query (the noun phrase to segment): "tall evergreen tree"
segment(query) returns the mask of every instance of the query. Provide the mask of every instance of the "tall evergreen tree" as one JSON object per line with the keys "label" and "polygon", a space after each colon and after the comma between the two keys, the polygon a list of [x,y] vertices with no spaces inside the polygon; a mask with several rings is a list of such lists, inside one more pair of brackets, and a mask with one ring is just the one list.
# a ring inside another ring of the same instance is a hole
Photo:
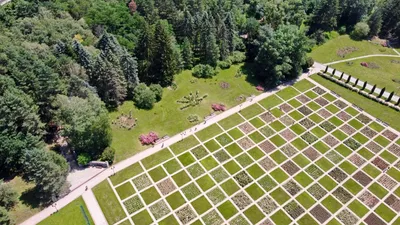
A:
{"label": "tall evergreen tree", "polygon": [[382,13],[380,9],[376,9],[371,15],[368,20],[368,24],[370,29],[370,35],[378,35],[381,29],[382,25]]}
{"label": "tall evergreen tree", "polygon": [[236,33],[235,23],[234,22],[232,17],[232,13],[230,12],[229,12],[226,17],[224,22],[227,30],[227,39],[228,49],[231,54],[235,49],[235,45],[234,41]]}
{"label": "tall evergreen tree", "polygon": [[185,38],[183,43],[182,46],[182,56],[184,65],[184,69],[191,69],[193,66],[193,53],[192,49],[191,44],[188,38]]}
{"label": "tall evergreen tree", "polygon": [[139,82],[138,73],[138,67],[136,59],[129,54],[125,49],[120,59],[120,65],[126,81],[127,83],[127,88],[128,98],[132,98],[131,92],[132,94],[135,87],[136,87]]}
{"label": "tall evergreen tree", "polygon": [[68,173],[69,168],[67,163],[65,159],[60,155],[52,151],[47,151],[40,149],[32,149],[34,150],[27,151],[24,156],[24,172],[23,176],[24,180],[35,183],[37,187],[35,187],[37,196],[45,202],[49,202],[58,197],[61,191],[65,188],[66,180]]}
{"label": "tall evergreen tree", "polygon": [[172,83],[174,74],[178,71],[179,62],[176,57],[173,36],[169,30],[169,25],[167,21],[160,20],[156,25],[154,37],[154,53],[152,62],[151,66],[151,70],[152,76],[150,82],[159,84],[165,87]]}
{"label": "tall evergreen tree", "polygon": [[219,58],[219,49],[216,38],[216,30],[214,18],[206,12],[204,12],[202,20],[202,27],[200,37],[200,59],[203,65],[204,64],[208,64],[214,67],[216,66]]}
{"label": "tall evergreen tree", "polygon": [[320,29],[327,31],[331,31],[337,27],[337,17],[339,14],[339,0],[321,0],[316,7],[311,20],[311,26],[310,31],[313,32]]}
{"label": "tall evergreen tree", "polygon": [[222,23],[219,28],[218,33],[218,38],[220,54],[220,59],[223,60],[227,59],[230,53],[229,48],[228,31],[224,23]]}
{"label": "tall evergreen tree", "polygon": [[[105,54],[100,54],[94,64],[93,71],[90,78],[91,84],[97,88],[97,91],[101,99],[105,102],[106,106],[110,108],[114,108],[121,104],[125,98],[127,94],[126,81],[122,71],[121,70],[118,65],[113,64],[112,62],[116,62],[118,60],[113,59],[109,62],[107,58],[105,58]],[[112,55],[114,54],[109,54],[108,57],[116,57]]]}
{"label": "tall evergreen tree", "polygon": [[107,60],[111,61],[115,59],[114,56],[120,56],[123,54],[123,50],[114,36],[106,32],[101,36],[101,37],[97,45],[97,46],[101,51],[103,55]]}
{"label": "tall evergreen tree", "polygon": [[19,172],[22,164],[22,156],[24,152],[41,146],[40,140],[43,133],[43,125],[38,114],[39,107],[35,105],[35,104],[31,97],[16,87],[14,81],[10,78],[0,75],[0,158],[0,163],[1,173],[6,174]]}
{"label": "tall evergreen tree", "polygon": [[189,11],[189,10],[185,9],[183,19],[180,31],[179,39],[182,41],[185,38],[183,37],[188,37],[192,42],[194,35],[194,23],[193,18]]}
{"label": "tall evergreen tree", "polygon": [[203,52],[201,60],[203,64],[207,64],[213,66],[214,68],[217,64],[219,57],[219,48],[217,44],[215,34],[209,31],[205,33],[202,37],[202,48]]}
{"label": "tall evergreen tree", "polygon": [[92,57],[90,54],[78,41],[74,40],[73,43],[73,48],[78,58],[78,63],[90,73],[91,67],[93,66],[93,62]]}
{"label": "tall evergreen tree", "polygon": [[139,39],[135,50],[135,54],[138,60],[138,73],[140,81],[147,83],[150,83],[150,70],[151,62],[153,57],[154,49],[154,34],[152,29],[150,25],[146,23],[145,22],[142,34],[139,37]]}

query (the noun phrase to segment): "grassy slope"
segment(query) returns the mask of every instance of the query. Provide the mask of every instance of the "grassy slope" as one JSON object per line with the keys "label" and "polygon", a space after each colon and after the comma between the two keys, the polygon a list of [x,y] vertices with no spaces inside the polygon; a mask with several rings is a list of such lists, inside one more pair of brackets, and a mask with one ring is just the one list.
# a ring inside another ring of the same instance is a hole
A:
{"label": "grassy slope", "polygon": [[[154,105],[156,106],[151,110],[140,110],[134,107],[133,103],[130,101],[125,102],[120,108],[118,112],[110,113],[110,119],[113,120],[122,113],[128,114],[131,109],[133,117],[138,118],[138,125],[131,130],[121,129],[117,127],[113,126],[113,141],[112,145],[116,150],[116,161],[120,161],[145,149],[145,147],[141,146],[138,140],[139,134],[147,133],[151,131],[157,132],[160,137],[167,135],[172,136],[183,130],[194,125],[187,122],[187,117],[191,114],[197,114],[202,118],[212,112],[211,103],[223,103],[229,108],[240,103],[234,99],[243,94],[247,96],[253,94],[257,94],[255,87],[246,80],[246,76],[235,78],[235,74],[239,66],[234,66],[227,70],[223,70],[215,77],[211,79],[198,79],[196,83],[191,83],[190,80],[195,80],[190,71],[185,71],[175,77],[175,80],[178,86],[177,90],[164,89],[163,99]],[[208,96],[200,105],[184,110],[178,109],[183,106],[175,102],[191,92],[199,91],[200,95],[208,94]],[[223,89],[218,85],[223,81],[230,83],[230,89]]]}
{"label": "grassy slope", "polygon": [[13,189],[17,191],[19,196],[19,200],[16,206],[10,211],[10,215],[11,217],[15,222],[17,224],[21,223],[27,219],[40,211],[42,209],[38,206],[32,205],[29,204],[31,198],[29,196],[25,195],[21,198],[21,196],[24,192],[29,190],[35,186],[33,184],[24,182],[21,177],[15,177],[14,179],[10,181],[11,186],[12,184]]}
{"label": "grassy slope", "polygon": [[[390,92],[393,91],[397,92],[400,85],[400,83],[396,83],[391,80],[396,79],[400,80],[400,64],[392,63],[391,64],[391,60],[396,60],[400,62],[400,58],[390,57],[373,57],[365,59],[354,60],[352,65],[345,63],[341,63],[332,65],[332,67],[337,69],[361,80],[366,81],[371,84],[376,84],[380,88],[386,87],[386,90]],[[359,64],[362,62],[371,62],[375,63],[381,67],[378,69],[371,69],[364,67]]]}
{"label": "grassy slope", "polygon": [[[314,60],[321,63],[326,63],[346,59],[367,55],[374,54],[386,54],[395,55],[394,51],[388,48],[385,48],[375,44],[370,43],[367,41],[357,41],[353,40],[347,35],[343,35],[336,38],[332,39],[328,41],[324,44],[320,46],[315,47],[309,55],[314,58]],[[359,50],[347,55],[344,59],[336,55],[337,50],[345,47],[357,47]]]}
{"label": "grassy slope", "polygon": [[313,75],[310,77],[322,85],[335,92],[351,103],[356,105],[363,109],[368,113],[373,116],[385,122],[395,129],[400,131],[400,124],[397,119],[400,118],[400,113],[388,107],[384,106],[357,93],[349,90],[334,83],[324,78],[317,75]]}
{"label": "grassy slope", "polygon": [[90,214],[82,197],[79,197],[79,198],[73,201],[63,208],[56,213],[47,218],[38,224],[39,225],[50,225],[61,224],[78,225],[82,225],[86,224],[86,219],[85,219],[80,207],[82,205],[87,216],[89,220],[90,224],[94,224]]}

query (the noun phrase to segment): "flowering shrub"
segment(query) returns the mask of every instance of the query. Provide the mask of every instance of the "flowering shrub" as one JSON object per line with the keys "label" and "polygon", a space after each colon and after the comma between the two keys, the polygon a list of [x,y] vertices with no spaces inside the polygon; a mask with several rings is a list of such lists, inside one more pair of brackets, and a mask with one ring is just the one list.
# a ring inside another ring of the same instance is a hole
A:
{"label": "flowering shrub", "polygon": [[212,106],[211,106],[214,111],[225,111],[226,110],[226,106],[222,104],[212,104]]}
{"label": "flowering shrub", "polygon": [[128,5],[129,9],[131,14],[134,14],[135,13],[137,9],[137,5],[134,0],[131,0]]}
{"label": "flowering shrub", "polygon": [[154,132],[151,132],[147,135],[143,135],[145,134],[140,135],[139,139],[142,145],[146,145],[155,144],[155,142],[159,139],[158,135]]}
{"label": "flowering shrub", "polygon": [[354,47],[346,47],[338,49],[336,53],[339,57],[343,58],[347,57],[345,56],[347,55],[358,50],[358,48]]}
{"label": "flowering shrub", "polygon": [[379,65],[373,62],[361,62],[360,65],[371,69],[378,69],[380,68]]}
{"label": "flowering shrub", "polygon": [[256,88],[256,90],[260,91],[264,91],[264,87],[263,87],[260,85],[259,84]]}

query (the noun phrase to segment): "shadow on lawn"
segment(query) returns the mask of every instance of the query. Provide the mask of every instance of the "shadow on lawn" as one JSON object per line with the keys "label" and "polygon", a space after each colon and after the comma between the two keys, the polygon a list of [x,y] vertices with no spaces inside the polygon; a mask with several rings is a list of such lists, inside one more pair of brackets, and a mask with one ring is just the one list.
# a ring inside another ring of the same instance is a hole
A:
{"label": "shadow on lawn", "polygon": [[243,73],[242,74],[246,76],[246,81],[252,85],[253,86],[258,86],[260,83],[259,79],[257,78],[255,74],[255,70],[256,68],[254,63],[251,63],[245,62],[240,68],[239,70]]}

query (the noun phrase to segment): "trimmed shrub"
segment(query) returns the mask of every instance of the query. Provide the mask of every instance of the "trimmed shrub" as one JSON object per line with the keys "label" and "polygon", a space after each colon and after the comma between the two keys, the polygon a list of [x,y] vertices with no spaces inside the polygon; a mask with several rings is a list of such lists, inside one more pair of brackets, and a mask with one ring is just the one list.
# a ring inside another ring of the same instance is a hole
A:
{"label": "trimmed shrub", "polygon": [[358,77],[356,80],[356,81],[353,86],[356,87],[359,81]]}
{"label": "trimmed shrub", "polygon": [[163,87],[162,89],[161,85],[157,84],[151,84],[149,87],[151,91],[155,94],[156,100],[157,102],[161,100],[162,99],[163,91]]}
{"label": "trimmed shrub", "polygon": [[134,95],[133,99],[135,103],[135,104],[138,108],[147,109],[151,109],[156,101],[156,94],[148,87],[143,83],[141,83],[135,87],[134,91]]}
{"label": "trimmed shrub", "polygon": [[370,94],[374,93],[374,92],[376,88],[376,83],[371,90],[370,93]]}
{"label": "trimmed shrub", "polygon": [[245,61],[246,57],[244,52],[236,51],[234,51],[230,57],[229,55],[229,60],[230,60],[232,64],[237,64],[241,63]]}
{"label": "trimmed shrub", "polygon": [[188,116],[187,119],[190,123],[195,123],[199,121],[199,116],[195,114],[192,114]]}
{"label": "trimmed shrub", "polygon": [[9,210],[9,209],[13,208],[18,201],[18,194],[11,186],[11,185],[1,182],[1,179],[0,181],[0,206],[1,206]]}
{"label": "trimmed shrub", "polygon": [[361,90],[364,90],[366,88],[367,84],[367,82],[365,81]]}
{"label": "trimmed shrub", "polygon": [[110,147],[109,147],[105,149],[102,154],[100,158],[102,161],[106,161],[110,164],[112,164],[114,159],[115,151],[116,150]]}
{"label": "trimmed shrub", "polygon": [[217,66],[222,69],[229,69],[231,67],[232,63],[229,59],[222,61],[218,61],[218,62]]}
{"label": "trimmed shrub", "polygon": [[349,75],[346,81],[346,83],[349,83],[351,79],[351,75]]}
{"label": "trimmed shrub", "polygon": [[382,89],[381,90],[381,91],[379,95],[378,94],[378,98],[381,98],[385,92],[385,88],[384,88]]}
{"label": "trimmed shrub", "polygon": [[363,22],[358,22],[354,27],[354,29],[351,34],[352,38],[357,39],[363,39],[367,37],[370,31],[370,28],[368,24]]}
{"label": "trimmed shrub", "polygon": [[192,71],[193,76],[197,77],[198,78],[210,78],[216,75],[217,73],[214,68],[209,65],[199,64],[200,65],[196,65],[193,69],[193,73]]}
{"label": "trimmed shrub", "polygon": [[302,69],[305,70],[306,70],[311,67],[313,66],[314,62],[313,58],[311,57],[307,57],[306,62],[302,65]]}
{"label": "trimmed shrub", "polygon": [[78,164],[81,166],[85,166],[91,161],[91,157],[86,153],[80,153],[82,154],[78,155],[77,160]]}
{"label": "trimmed shrub", "polygon": [[0,224],[5,225],[9,225],[13,224],[13,223],[10,217],[9,216],[8,212],[4,207],[0,207]]}

